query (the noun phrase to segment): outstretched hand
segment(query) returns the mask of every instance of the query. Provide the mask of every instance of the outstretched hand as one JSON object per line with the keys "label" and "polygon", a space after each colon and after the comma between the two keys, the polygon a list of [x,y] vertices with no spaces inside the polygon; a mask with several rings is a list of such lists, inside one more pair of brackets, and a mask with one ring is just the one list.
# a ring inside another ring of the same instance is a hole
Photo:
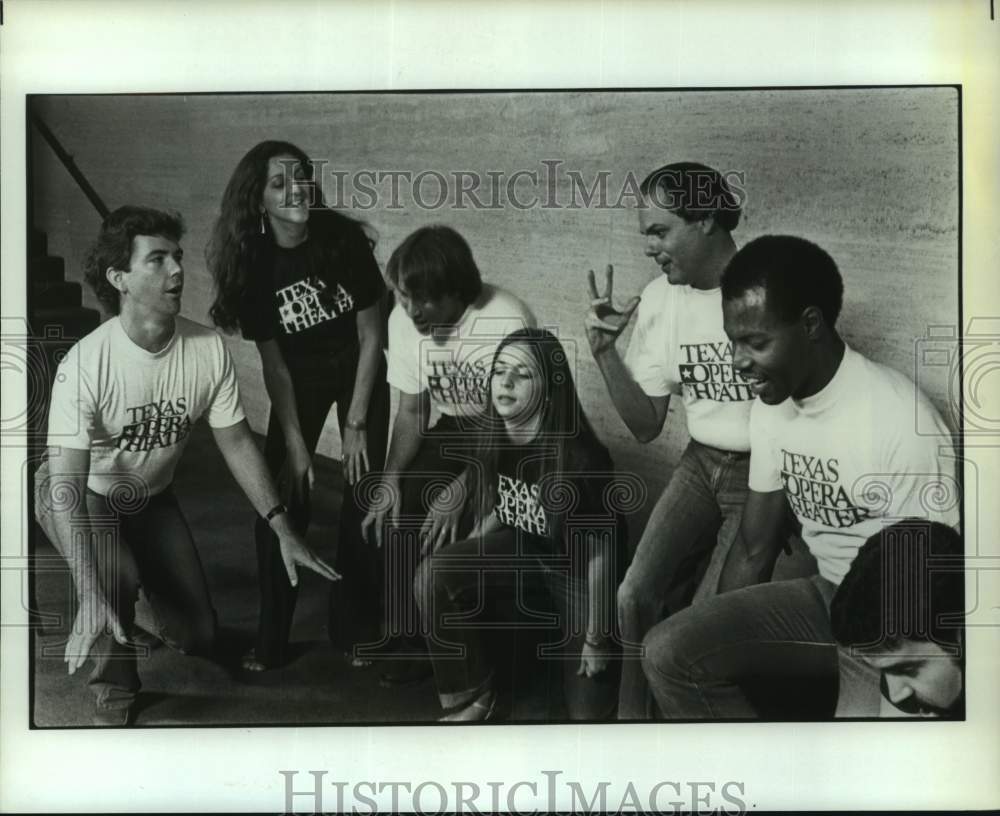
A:
{"label": "outstretched hand", "polygon": [[399,483],[385,478],[379,489],[387,492],[388,502],[380,502],[378,508],[369,510],[362,521],[361,526],[361,533],[364,540],[371,541],[371,534],[374,527],[374,539],[377,547],[381,548],[383,544],[383,531],[388,519],[388,524],[394,526],[398,525],[401,504]]}
{"label": "outstretched hand", "polygon": [[370,468],[367,449],[367,435],[365,430],[356,429],[348,426],[345,430],[342,445],[342,453],[344,476],[349,485],[355,485]]}
{"label": "outstretched hand", "polygon": [[467,472],[455,477],[451,483],[436,495],[422,524],[420,533],[421,547],[421,554],[425,556],[435,552],[443,546],[456,543],[467,499],[466,480]]}
{"label": "outstretched hand", "polygon": [[294,588],[298,584],[297,567],[301,566],[311,570],[329,580],[339,580],[341,576],[312,550],[297,533],[290,533],[279,537],[280,552],[290,583]]}
{"label": "outstretched hand", "polygon": [[96,591],[81,598],[72,630],[66,644],[63,661],[67,663],[68,673],[72,674],[85,663],[96,640],[105,632],[109,632],[119,644],[127,645],[127,638],[114,610],[109,606],[102,592]]}
{"label": "outstretched hand", "polygon": [[613,265],[609,264],[606,269],[604,294],[598,292],[594,270],[588,270],[588,282],[591,299],[590,308],[585,321],[585,326],[592,353],[596,356],[612,347],[626,327],[639,304],[640,298],[635,296],[621,306],[615,306],[613,299],[613,282],[614,272]]}
{"label": "outstretched hand", "polygon": [[460,506],[456,508],[444,508],[432,507],[425,518],[420,531],[421,554],[425,556],[436,551],[446,544],[455,544],[464,509]]}

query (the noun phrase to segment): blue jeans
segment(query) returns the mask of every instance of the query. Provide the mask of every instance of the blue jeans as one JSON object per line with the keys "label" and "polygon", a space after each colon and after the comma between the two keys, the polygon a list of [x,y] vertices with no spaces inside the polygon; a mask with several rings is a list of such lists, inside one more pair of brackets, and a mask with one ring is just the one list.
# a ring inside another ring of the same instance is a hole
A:
{"label": "blue jeans", "polygon": [[[127,634],[133,631],[140,586],[151,610],[153,633],[172,648],[185,654],[209,654],[213,647],[217,623],[208,585],[192,535],[171,488],[144,500],[134,512],[88,489],[85,496],[87,511],[95,534],[92,552],[105,596]],[[88,682],[97,697],[98,707],[115,709],[130,706],[141,686],[138,673],[138,660],[145,648],[121,644],[108,634],[103,634],[93,643],[90,654],[95,666]],[[51,530],[46,509],[51,502],[35,500],[39,524],[53,542],[57,540]],[[36,475],[36,489],[48,482],[47,464]]]}
{"label": "blue jeans", "polygon": [[[643,666],[661,714],[668,719],[749,719],[764,716],[776,719],[825,719],[836,715],[877,716],[877,674],[838,654],[830,626],[829,605],[836,587],[819,576],[751,586],[720,595],[670,617],[655,627],[646,637]],[[838,710],[838,685],[842,702]]]}
{"label": "blue jeans", "polygon": [[617,594],[619,627],[626,648],[623,660],[618,712],[619,719],[650,719],[653,715],[652,701],[640,661],[642,657],[641,644],[646,633],[666,616],[666,599],[678,577],[679,567],[693,558],[711,558],[695,599],[695,604],[715,594],[722,566],[739,529],[747,493],[749,454],[724,451],[706,446],[692,440],[685,450],[669,483],[652,511],[635,554]]}

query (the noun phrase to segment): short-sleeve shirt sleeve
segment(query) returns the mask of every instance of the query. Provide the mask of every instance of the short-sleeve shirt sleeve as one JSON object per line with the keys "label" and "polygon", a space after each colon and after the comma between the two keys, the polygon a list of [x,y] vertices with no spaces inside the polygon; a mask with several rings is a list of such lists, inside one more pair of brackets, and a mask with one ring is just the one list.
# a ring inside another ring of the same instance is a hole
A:
{"label": "short-sleeve shirt sleeve", "polygon": [[214,428],[223,428],[232,426],[243,420],[245,416],[240,400],[238,384],[232,359],[221,338],[216,337],[217,364],[215,368],[217,372],[217,380],[212,397],[206,412],[206,418],[209,425]]}
{"label": "short-sleeve shirt sleeve", "polygon": [[677,390],[678,385],[670,355],[671,344],[669,335],[673,318],[670,307],[673,301],[668,290],[649,286],[644,291],[637,312],[636,325],[625,356],[624,362],[636,382],[649,397],[660,397],[669,395]]}
{"label": "short-sleeve shirt sleeve", "polygon": [[389,384],[407,394],[419,394],[423,389],[419,376],[419,358],[420,338],[402,308],[397,304],[392,311],[388,324],[387,379]]}
{"label": "short-sleeve shirt sleeve", "polygon": [[90,450],[97,404],[92,385],[79,366],[77,360],[79,346],[75,346],[59,366],[51,394],[48,423],[48,446],[58,445],[81,450]]}
{"label": "short-sleeve shirt sleeve", "polygon": [[370,307],[378,302],[385,292],[385,283],[369,242],[361,229],[351,232],[345,243],[345,265],[354,282],[353,289],[357,312]]}
{"label": "short-sleeve shirt sleeve", "polygon": [[751,447],[748,485],[751,490],[762,493],[767,493],[782,489],[778,455],[770,429],[770,419],[777,408],[763,404],[759,401],[755,401],[750,412],[749,434]]}
{"label": "short-sleeve shirt sleeve", "polygon": [[240,301],[239,319],[242,336],[246,340],[257,342],[265,342],[277,338],[278,325],[275,319],[275,305],[272,281],[266,271],[266,266],[262,265],[251,272],[246,289]]}

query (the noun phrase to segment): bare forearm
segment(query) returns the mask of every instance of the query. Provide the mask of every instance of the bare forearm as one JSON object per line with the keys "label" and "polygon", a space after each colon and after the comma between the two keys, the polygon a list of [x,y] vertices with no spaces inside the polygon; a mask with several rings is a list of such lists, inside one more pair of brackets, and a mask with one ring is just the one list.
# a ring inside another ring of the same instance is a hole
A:
{"label": "bare forearm", "polygon": [[419,449],[422,426],[422,421],[418,412],[400,410],[396,416],[386,461],[385,473],[388,478],[397,479],[408,467],[415,457]]}
{"label": "bare forearm", "polygon": [[720,577],[718,591],[722,593],[743,587],[766,582],[771,579],[775,563],[788,531],[787,526],[788,510],[786,498],[781,490],[766,493],[750,490],[745,503],[739,534],[730,549]]}
{"label": "bare forearm", "polygon": [[264,460],[244,420],[235,427],[215,430],[216,441],[230,471],[256,512],[261,515],[266,515],[279,501],[277,490],[267,468]]}
{"label": "bare forearm", "polygon": [[66,561],[71,573],[78,598],[84,598],[99,590],[103,590],[92,548],[94,539],[89,518],[83,517],[72,518],[69,511],[52,513],[46,520],[45,531],[51,540],[53,545]]}
{"label": "bare forearm", "polygon": [[367,416],[372,392],[374,387],[382,351],[376,339],[370,337],[363,340],[360,348],[357,374],[347,417],[349,422],[363,422]]}
{"label": "bare forearm", "polygon": [[376,305],[359,313],[357,317],[358,325],[359,357],[355,383],[347,417],[349,422],[363,422],[367,416],[370,400],[383,354],[384,331],[380,307]]}
{"label": "bare forearm", "polygon": [[753,551],[746,545],[741,537],[734,542],[728,554],[719,578],[718,593],[720,594],[737,589],[770,581],[781,546],[781,541],[769,542]]}
{"label": "bare forearm", "polygon": [[613,346],[596,354],[595,358],[617,412],[636,439],[642,442],[649,442],[659,434],[662,427],[666,405],[661,416],[653,401],[634,380],[616,348]]}
{"label": "bare forearm", "polygon": [[282,365],[277,367],[265,364],[263,374],[266,391],[288,447],[298,446],[305,447],[298,416],[298,408],[291,377],[286,367]]}
{"label": "bare forearm", "polygon": [[[231,473],[247,497],[257,514],[264,517],[280,503],[277,489],[266,467],[266,463],[250,433],[246,420],[231,428],[215,430],[216,441]],[[291,521],[287,513],[281,513],[269,521],[271,527],[279,537],[288,535],[292,533]]]}
{"label": "bare forearm", "polygon": [[102,588],[93,547],[94,539],[91,520],[87,511],[86,496],[90,462],[89,451],[57,447],[50,449],[47,469],[40,472],[38,519],[54,547],[66,561],[72,576],[78,597],[84,597]]}

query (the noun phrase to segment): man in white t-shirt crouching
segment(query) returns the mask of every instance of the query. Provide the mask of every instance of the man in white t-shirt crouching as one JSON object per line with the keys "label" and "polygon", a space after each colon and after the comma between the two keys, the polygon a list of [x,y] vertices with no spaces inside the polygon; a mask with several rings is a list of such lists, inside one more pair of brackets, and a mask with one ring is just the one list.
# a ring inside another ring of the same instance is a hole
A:
{"label": "man in white t-shirt crouching", "polygon": [[[388,537],[385,637],[382,642],[359,650],[359,656],[394,656],[379,680],[385,687],[408,685],[429,677],[432,671],[411,586],[422,554],[457,540],[463,506],[464,472],[472,460],[487,401],[493,355],[502,339],[516,330],[535,327],[534,315],[519,298],[500,288],[484,282],[467,241],[453,229],[439,225],[420,228],[405,239],[391,256],[386,270],[398,301],[388,320],[387,380],[400,394],[380,491],[369,490],[374,499],[362,526],[367,536],[372,530],[379,546]],[[440,418],[431,428],[432,409]]]}
{"label": "man in white t-shirt crouching", "polygon": [[[781,715],[791,716],[790,706],[811,702],[810,718],[835,715],[838,656],[830,616],[831,599],[865,541],[901,519],[920,519],[958,526],[960,493],[950,435],[934,407],[906,376],[868,359],[846,345],[835,329],[844,291],[838,267],[824,250],[801,237],[764,236],[747,244],[732,258],[721,280],[725,330],[733,344],[734,364],[756,394],[750,422],[751,455],[748,496],[743,514],[742,533],[725,564],[717,596],[667,619],[646,635],[644,668],[660,710],[668,718],[753,718],[761,715],[760,701],[776,684],[795,691],[783,700]],[[819,565],[818,576],[768,583],[782,542],[788,506],[802,525],[802,538]],[[879,711],[845,711],[842,699],[839,714],[872,715]]]}
{"label": "man in white t-shirt crouching", "polygon": [[178,216],[143,207],[123,206],[107,216],[86,262],[85,277],[106,309],[115,315],[76,344],[59,367],[50,403],[47,458],[35,476],[35,512],[40,525],[70,567],[79,608],[63,655],[71,675],[91,656],[95,664],[89,683],[96,695],[94,725],[127,726],[139,687],[134,624],[140,585],[151,609],[153,634],[183,653],[208,653],[215,637],[216,617],[195,543],[171,487],[176,466],[187,443],[193,423],[205,415],[228,466],[255,509],[274,529],[292,585],[297,583],[296,566],[304,566],[332,580],[340,576],[314,554],[293,528],[244,417],[231,357],[217,333],[179,317],[184,278],[180,240],[184,228]]}

